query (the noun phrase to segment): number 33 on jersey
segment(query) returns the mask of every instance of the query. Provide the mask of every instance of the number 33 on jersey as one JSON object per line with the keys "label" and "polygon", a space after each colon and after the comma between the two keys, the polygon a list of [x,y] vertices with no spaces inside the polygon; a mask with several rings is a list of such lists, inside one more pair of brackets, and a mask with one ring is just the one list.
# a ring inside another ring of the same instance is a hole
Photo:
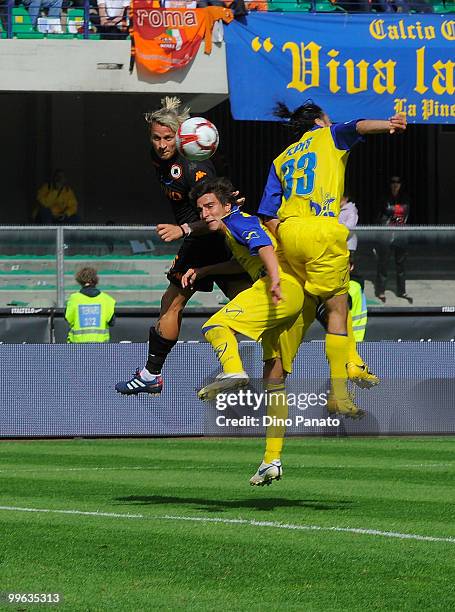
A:
{"label": "number 33 on jersey", "polygon": [[291,145],[280,155],[272,163],[267,183],[259,209],[260,214],[284,220],[290,217],[307,217],[311,216],[330,217],[337,217],[340,211],[340,201],[343,195],[345,169],[350,149],[363,138],[356,132],[356,120],[341,124],[335,124],[328,127],[317,127],[305,133],[299,141]]}

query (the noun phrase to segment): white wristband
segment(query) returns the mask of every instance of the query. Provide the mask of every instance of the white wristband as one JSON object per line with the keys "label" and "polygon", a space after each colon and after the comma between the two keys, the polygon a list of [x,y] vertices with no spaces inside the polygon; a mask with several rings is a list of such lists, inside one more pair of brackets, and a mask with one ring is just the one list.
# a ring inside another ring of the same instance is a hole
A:
{"label": "white wristband", "polygon": [[188,223],[185,223],[180,226],[184,232],[186,237],[190,235],[192,231],[192,230]]}

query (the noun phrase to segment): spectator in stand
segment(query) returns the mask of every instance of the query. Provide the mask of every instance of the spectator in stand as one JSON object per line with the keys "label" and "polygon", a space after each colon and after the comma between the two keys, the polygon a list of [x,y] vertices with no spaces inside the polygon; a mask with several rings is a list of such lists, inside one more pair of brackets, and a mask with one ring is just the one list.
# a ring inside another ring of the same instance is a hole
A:
{"label": "spectator in stand", "polygon": [[0,0],[0,30],[6,31],[7,29],[7,20],[8,4],[7,0]]}
{"label": "spectator in stand", "polygon": [[76,197],[72,188],[68,185],[66,177],[63,170],[57,169],[53,174],[51,179],[45,183],[38,189],[37,196],[37,207],[33,216],[36,223],[51,225],[60,224],[74,224],[79,222],[80,220],[77,214],[78,204]]}
{"label": "spectator in stand", "polygon": [[[396,295],[412,304],[413,300],[406,292],[405,262],[407,257],[407,238],[405,232],[385,232],[374,250],[377,260],[377,272],[375,284],[375,294],[383,303],[387,302],[385,293],[388,270],[388,264],[391,250],[394,254],[396,269]],[[402,179],[398,176],[391,176],[389,191],[381,203],[381,210],[379,220],[379,225],[402,227],[407,224],[409,213],[409,199],[402,187]]]}
{"label": "spectator in stand", "polygon": [[125,39],[128,35],[128,9],[130,5],[130,0],[97,0],[99,13],[99,25],[97,29],[103,39]]}
{"label": "spectator in stand", "polygon": [[81,286],[80,291],[72,294],[68,300],[65,313],[65,318],[71,327],[66,341],[70,343],[108,342],[110,338],[109,328],[114,324],[115,300],[109,295],[100,291],[97,287],[99,280],[96,269],[90,267],[85,267],[77,272],[75,279]]}
{"label": "spectator in stand", "polygon": [[48,14],[47,16],[51,19],[61,19],[61,15],[63,0],[24,0],[23,3],[29,14],[33,27],[36,28],[38,18],[40,14],[43,9],[48,9]]}

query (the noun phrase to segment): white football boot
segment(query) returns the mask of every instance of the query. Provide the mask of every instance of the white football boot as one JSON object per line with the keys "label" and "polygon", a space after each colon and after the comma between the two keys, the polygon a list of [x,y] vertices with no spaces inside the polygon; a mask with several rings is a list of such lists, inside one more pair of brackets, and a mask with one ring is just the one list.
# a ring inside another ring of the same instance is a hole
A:
{"label": "white football boot", "polygon": [[257,471],[250,480],[250,485],[255,486],[259,486],[270,485],[273,480],[280,480],[283,473],[281,461],[278,458],[277,460],[273,460],[270,464],[262,462],[259,467]]}

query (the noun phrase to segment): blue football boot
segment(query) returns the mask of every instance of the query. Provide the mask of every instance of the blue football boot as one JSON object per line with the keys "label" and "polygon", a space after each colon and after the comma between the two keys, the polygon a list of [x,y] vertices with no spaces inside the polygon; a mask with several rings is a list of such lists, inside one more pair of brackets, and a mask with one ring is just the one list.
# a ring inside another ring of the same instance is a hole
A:
{"label": "blue football boot", "polygon": [[124,381],[120,382],[115,385],[115,390],[119,393],[126,395],[137,395],[140,393],[156,394],[161,392],[163,387],[163,379],[161,375],[156,375],[151,381],[147,381],[142,378],[140,374],[141,369],[137,367],[134,377],[128,381]]}

